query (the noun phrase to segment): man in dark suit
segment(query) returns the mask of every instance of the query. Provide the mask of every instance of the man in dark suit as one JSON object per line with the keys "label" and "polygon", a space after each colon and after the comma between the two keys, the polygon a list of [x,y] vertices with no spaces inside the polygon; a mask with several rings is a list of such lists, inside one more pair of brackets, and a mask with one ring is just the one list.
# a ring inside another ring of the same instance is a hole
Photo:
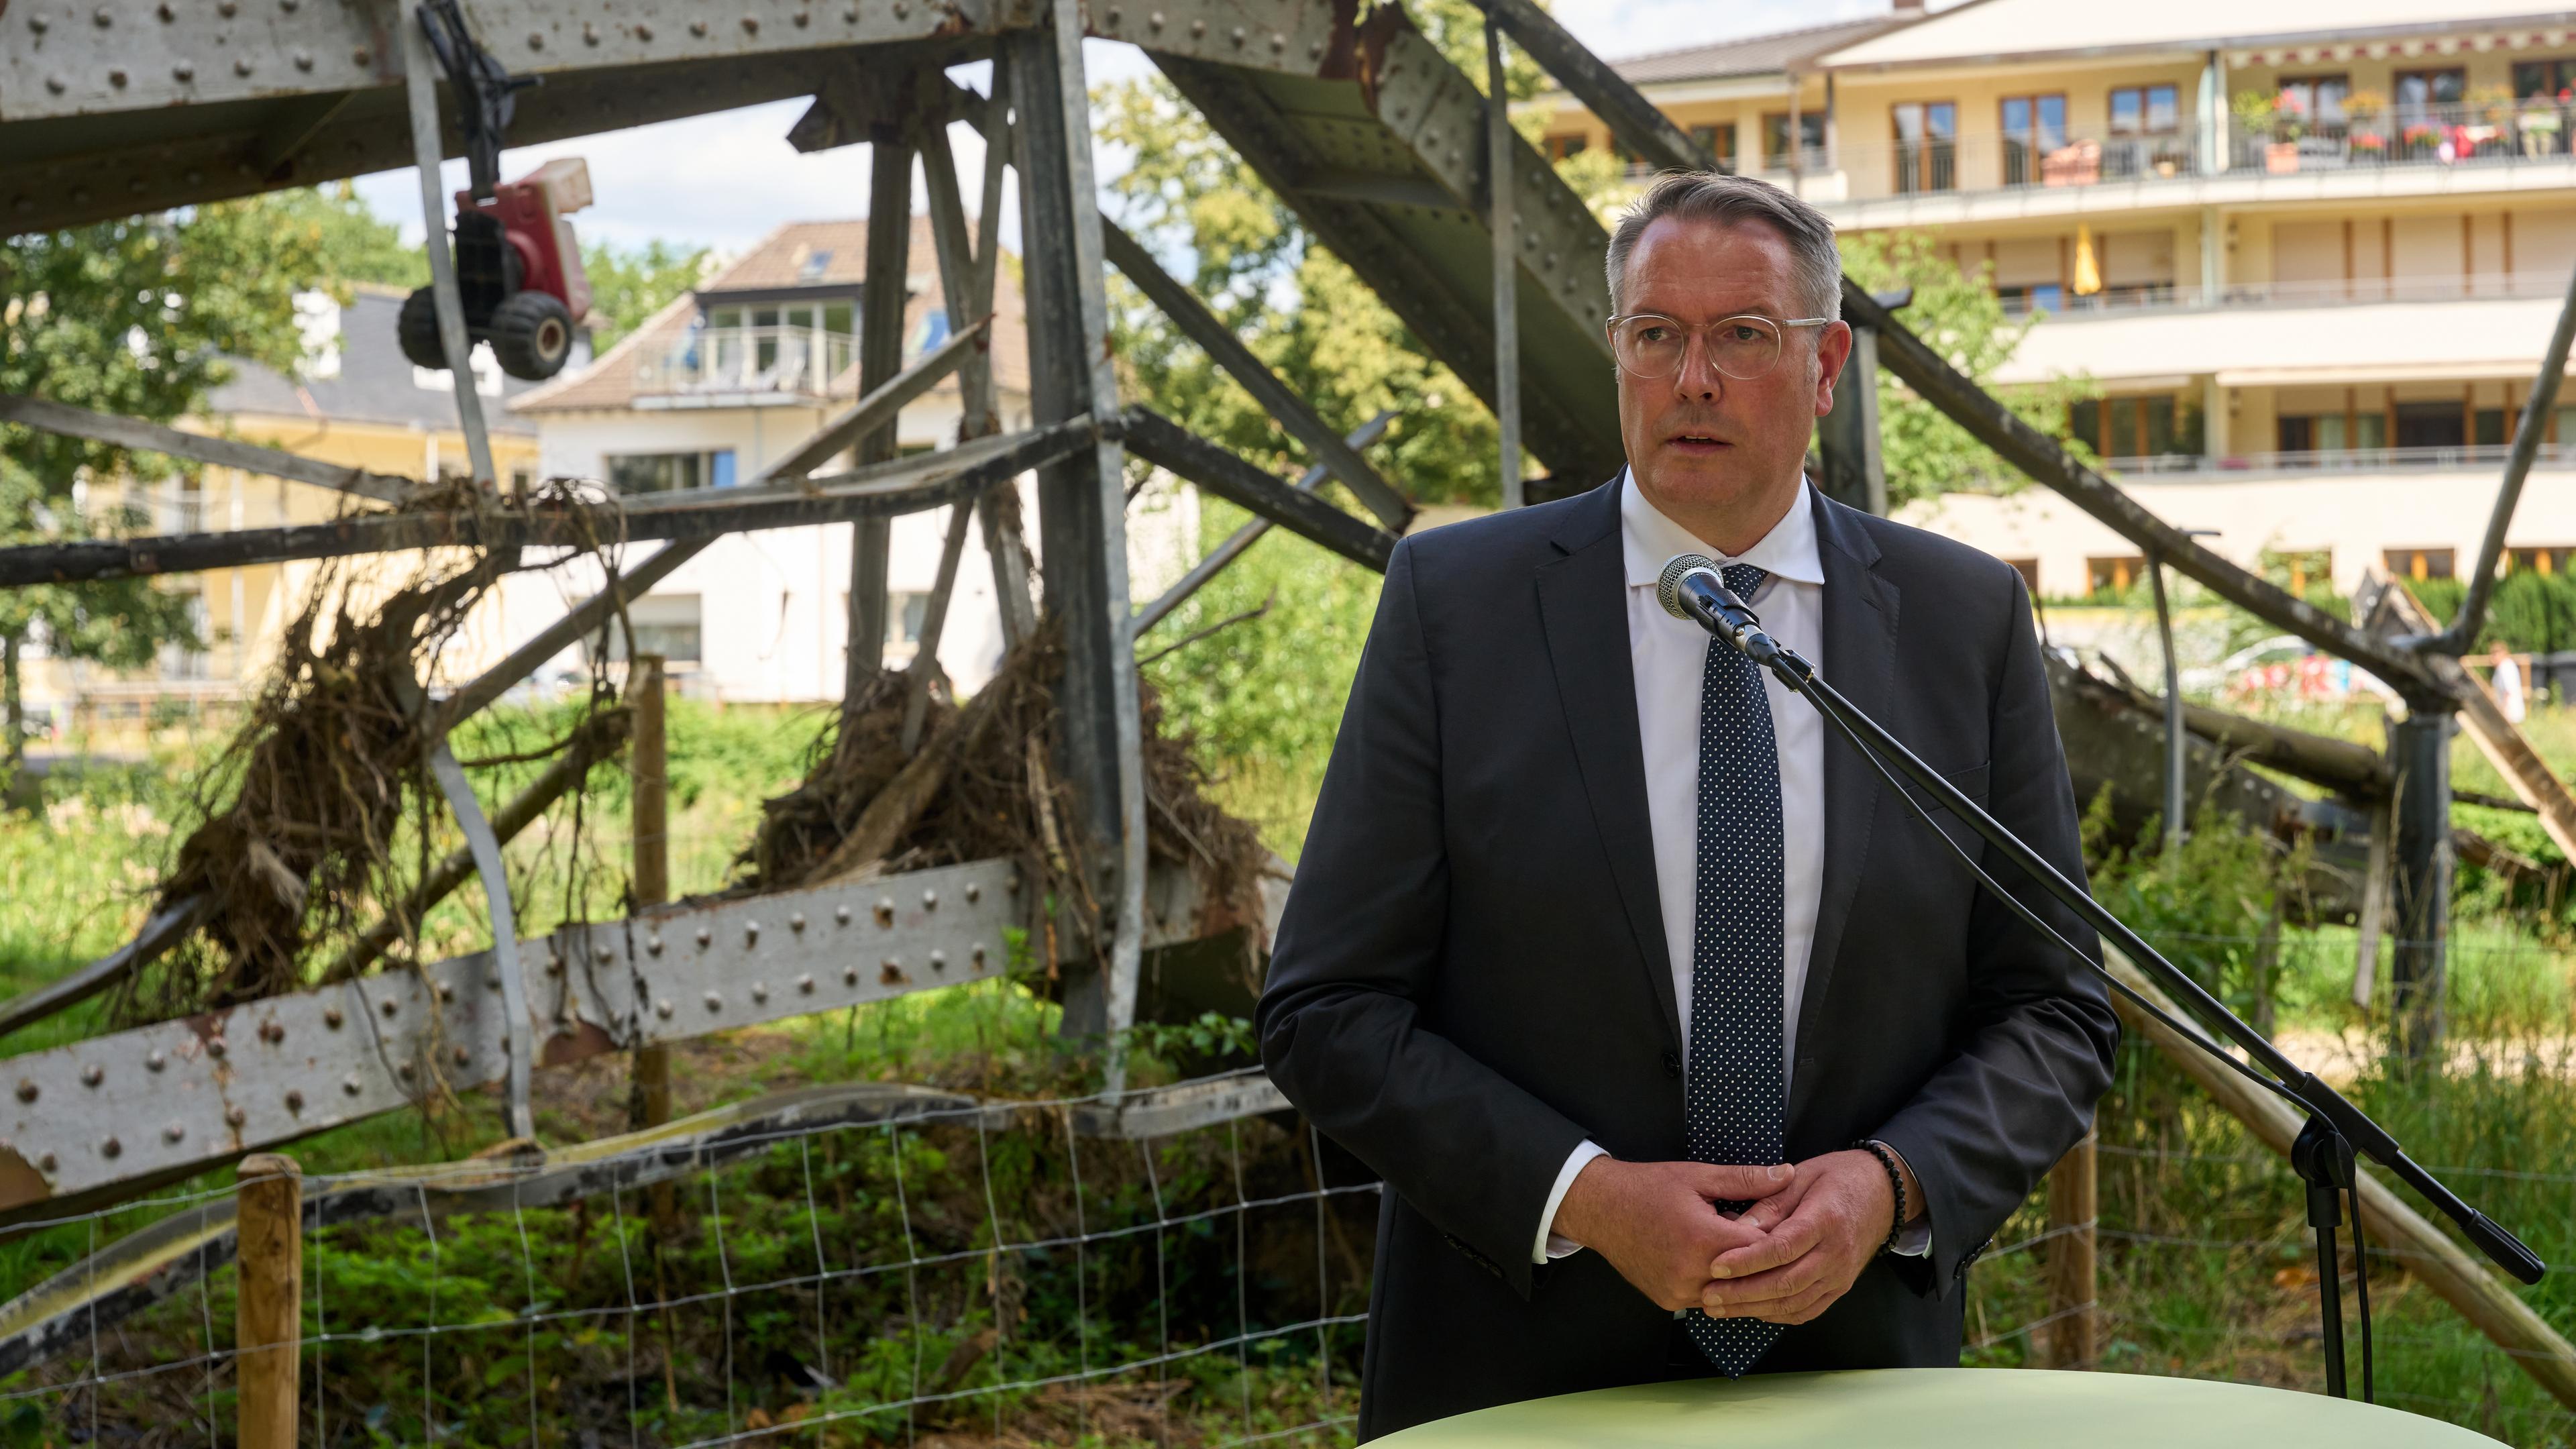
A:
{"label": "man in dark suit", "polygon": [[[1363,1381],[1362,1437],[1512,1399],[1685,1376],[1957,1363],[1964,1269],[2056,1158],[2082,1136],[2109,1074],[2117,1025],[2091,969],[2014,918],[1807,703],[1654,601],[1655,574],[1678,551],[1711,554],[1777,637],[2065,872],[2081,878],[2077,818],[2020,575],[1986,554],[1829,502],[1806,487],[1800,465],[1850,349],[1830,223],[1777,188],[1730,176],[1663,178],[1616,228],[1608,257],[1627,471],[1591,493],[1408,538],[1395,551],[1279,935],[1257,1022],[1269,1073],[1298,1108],[1386,1179]],[[2092,934],[1988,855],[1988,867],[2088,952]],[[1946,812],[1937,828],[1983,850]]]}

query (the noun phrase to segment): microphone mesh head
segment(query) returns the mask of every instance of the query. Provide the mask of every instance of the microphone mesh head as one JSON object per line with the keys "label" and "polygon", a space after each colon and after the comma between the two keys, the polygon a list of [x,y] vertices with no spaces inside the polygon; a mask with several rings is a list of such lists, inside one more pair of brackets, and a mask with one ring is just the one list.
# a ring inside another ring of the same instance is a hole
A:
{"label": "microphone mesh head", "polygon": [[1685,553],[1672,557],[1661,571],[1657,586],[1657,598],[1664,610],[1676,618],[1689,619],[1690,615],[1678,596],[1678,585],[1685,576],[1696,570],[1717,571],[1714,560],[1704,555]]}

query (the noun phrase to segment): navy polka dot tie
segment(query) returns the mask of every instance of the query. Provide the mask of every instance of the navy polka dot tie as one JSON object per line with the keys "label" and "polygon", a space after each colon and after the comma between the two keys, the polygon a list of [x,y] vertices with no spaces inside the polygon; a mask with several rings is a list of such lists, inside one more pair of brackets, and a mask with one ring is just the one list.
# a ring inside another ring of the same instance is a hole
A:
{"label": "navy polka dot tie", "polygon": [[[1686,1144],[1691,1160],[1722,1165],[1767,1165],[1783,1160],[1785,1120],[1783,1068],[1783,816],[1773,721],[1759,668],[1723,640],[1711,639],[1705,660],[1700,722],[1693,964],[1688,1068],[1685,1082]],[[1781,1333],[1781,1326],[1752,1319],[1711,1319],[1696,1308],[1688,1310],[1687,1332],[1715,1368],[1732,1378],[1745,1373]],[[1722,570],[1727,587],[1748,602],[1768,576],[1762,568],[1737,563]]]}

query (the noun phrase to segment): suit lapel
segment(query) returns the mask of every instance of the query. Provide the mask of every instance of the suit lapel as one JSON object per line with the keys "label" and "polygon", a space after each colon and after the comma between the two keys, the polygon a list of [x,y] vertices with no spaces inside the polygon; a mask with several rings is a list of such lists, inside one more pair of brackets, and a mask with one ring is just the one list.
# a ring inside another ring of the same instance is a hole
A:
{"label": "suit lapel", "polygon": [[[1816,493],[1814,497],[1824,584],[1823,670],[1827,680],[1864,713],[1881,720],[1891,693],[1898,617],[1898,590],[1872,572],[1879,553],[1855,512]],[[1883,782],[1856,749],[1828,726],[1825,739],[1825,854],[1818,915],[1802,999],[1789,1110],[1793,1132],[1802,1105],[1812,1093],[1818,1032],[1866,858]]]}
{"label": "suit lapel", "polygon": [[1659,1018],[1670,1046],[1678,1050],[1680,1030],[1656,878],[1625,596],[1626,582],[1618,512],[1621,485],[1616,479],[1582,502],[1554,542],[1564,554],[1537,570],[1537,588],[1546,641],[1583,784]]}

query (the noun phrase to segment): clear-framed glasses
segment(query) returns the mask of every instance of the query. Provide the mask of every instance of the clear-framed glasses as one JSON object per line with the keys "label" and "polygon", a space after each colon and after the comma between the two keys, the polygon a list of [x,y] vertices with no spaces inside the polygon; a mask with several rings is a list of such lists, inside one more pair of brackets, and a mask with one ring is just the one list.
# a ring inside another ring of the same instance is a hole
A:
{"label": "clear-framed glasses", "polygon": [[1618,364],[1632,375],[1651,380],[1674,376],[1682,369],[1693,334],[1698,335],[1710,361],[1723,376],[1739,380],[1755,380],[1771,372],[1781,356],[1784,329],[1829,326],[1832,318],[1774,319],[1755,314],[1744,314],[1694,326],[1660,314],[1640,313],[1610,319],[1608,330]]}

